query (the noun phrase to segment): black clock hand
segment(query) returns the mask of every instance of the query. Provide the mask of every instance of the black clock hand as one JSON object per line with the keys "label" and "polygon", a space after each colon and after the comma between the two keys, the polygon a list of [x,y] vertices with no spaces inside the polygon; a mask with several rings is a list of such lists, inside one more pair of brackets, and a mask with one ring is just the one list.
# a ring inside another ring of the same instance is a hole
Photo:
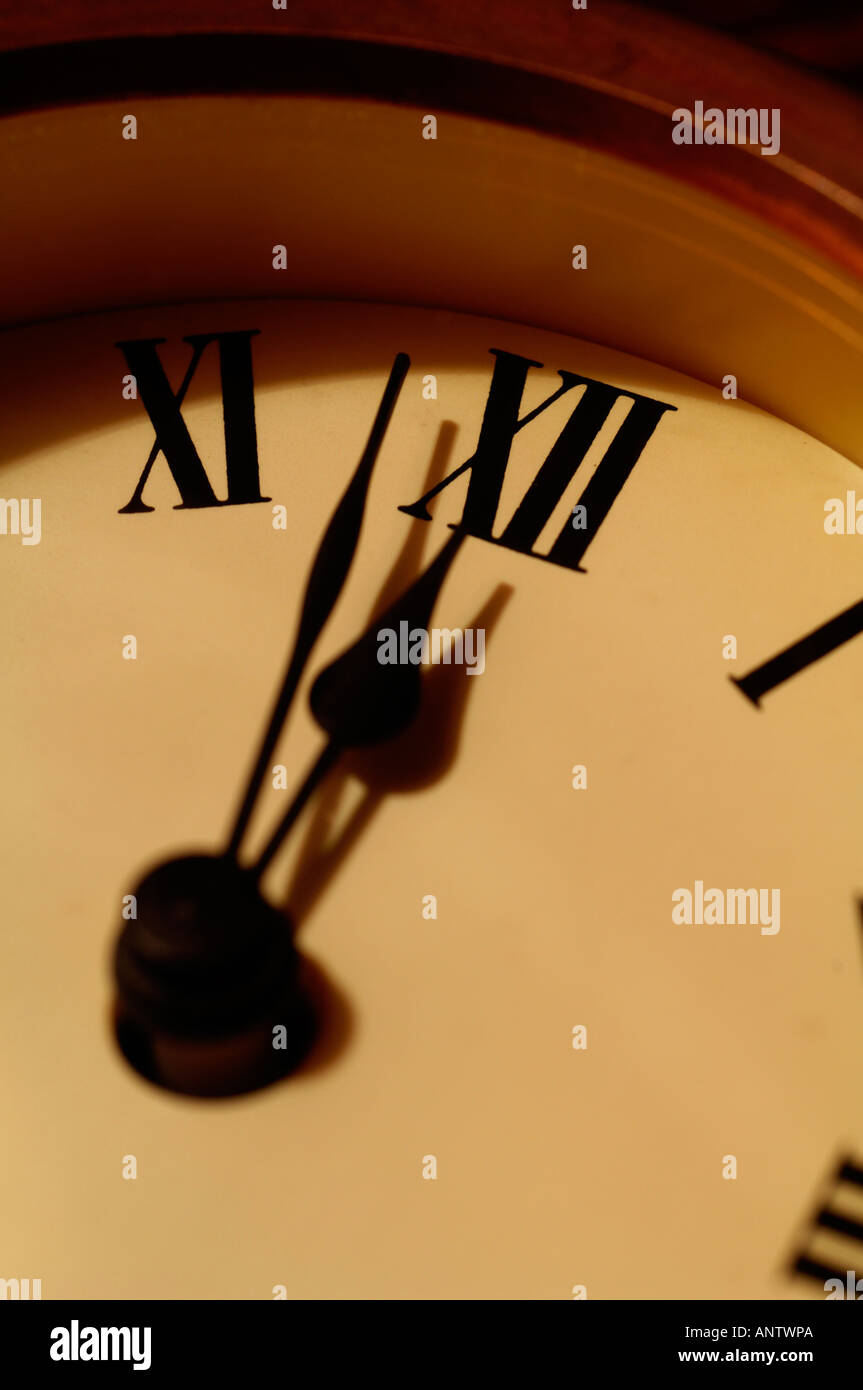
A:
{"label": "black clock hand", "polygon": [[423,573],[397,598],[386,612],[370,624],[352,646],[321,671],[310,690],[310,706],[315,719],[330,736],[250,873],[259,879],[282,844],[310,796],[345,748],[371,745],[394,738],[410,724],[419,710],[422,688],[420,666],[411,664],[382,665],[378,660],[378,631],[382,628],[398,628],[399,622],[407,621],[409,631],[414,628],[426,629],[440,588],[465,536],[456,531]]}
{"label": "black clock hand", "polygon": [[[115,952],[117,1038],[126,1057],[142,1074],[172,1089],[199,1095],[236,1094],[273,1081],[299,1064],[313,1042],[317,1027],[315,1007],[304,982],[304,970],[289,920],[261,896],[257,882],[328,767],[346,747],[379,743],[409,726],[421,706],[421,674],[415,665],[382,666],[377,660],[377,628],[405,621],[425,628],[439,590],[465,535],[456,531],[424,573],[353,645],[320,673],[309,696],[314,715],[331,736],[255,866],[247,869],[229,855],[188,855],[159,864],[139,881],[132,896],[137,911],[124,923]],[[281,1030],[286,1050],[274,1051],[273,1037]]]}
{"label": "black clock hand", "polygon": [[282,685],[258,750],[225,852],[228,857],[236,859],[273,752],[310,653],[338,598],[350,568],[358,539],[372,470],[410,362],[407,354],[399,353],[395,358],[368,440],[353,477],[334,512],[320,543],[309,575],[293,650]]}

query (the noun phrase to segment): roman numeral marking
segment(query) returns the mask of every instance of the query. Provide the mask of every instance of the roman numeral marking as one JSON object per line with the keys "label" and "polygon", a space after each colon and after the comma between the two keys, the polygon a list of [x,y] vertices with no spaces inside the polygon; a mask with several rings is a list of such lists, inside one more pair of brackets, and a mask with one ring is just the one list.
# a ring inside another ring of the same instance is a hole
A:
{"label": "roman numeral marking", "polygon": [[[491,349],[495,362],[476,452],[416,502],[398,509],[425,522],[432,519],[426,503],[469,469],[470,477],[462,519],[450,528],[582,573],[582,557],[611,508],[663,414],[677,407],[560,369],[561,386],[539,406],[519,419],[519,410],[529,369],[543,364],[501,350]],[[576,385],[585,388],[569,419],[501,536],[491,535],[515,435]],[[623,396],[633,403],[578,502],[587,512],[587,529],[574,529],[569,518],[547,555],[537,555],[533,547],[615,404]]]}
{"label": "roman numeral marking", "polygon": [[832,1180],[834,1187],[832,1201],[838,1196],[840,1200],[856,1200],[860,1211],[860,1217],[827,1205],[822,1206],[812,1219],[813,1237],[820,1230],[835,1233],[857,1243],[857,1249],[850,1250],[848,1268],[843,1269],[827,1264],[823,1260],[804,1253],[798,1253],[793,1259],[791,1267],[793,1272],[812,1278],[822,1284],[829,1279],[838,1279],[845,1285],[848,1269],[853,1267],[863,1273],[863,1218],[863,1178],[863,1168],[847,1159],[839,1163]]}
{"label": "roman numeral marking", "polygon": [[[151,339],[117,342],[137,383],[138,393],[154,427],[156,438],[131,500],[119,511],[128,514],[155,510],[143,502],[142,493],[155,460],[161,451],[176,483],[182,500],[177,509],[209,507],[271,501],[260,493],[251,350],[251,339],[259,329],[216,334],[191,335],[182,339],[192,347],[192,357],[178,392],[173,393],[156,350],[166,339]],[[206,346],[218,342],[222,393],[228,496],[223,501],[217,498],[180,412],[183,401]]]}
{"label": "roman numeral marking", "polygon": [[863,600],[861,600],[743,677],[729,677],[757,707],[762,696],[863,631]]}

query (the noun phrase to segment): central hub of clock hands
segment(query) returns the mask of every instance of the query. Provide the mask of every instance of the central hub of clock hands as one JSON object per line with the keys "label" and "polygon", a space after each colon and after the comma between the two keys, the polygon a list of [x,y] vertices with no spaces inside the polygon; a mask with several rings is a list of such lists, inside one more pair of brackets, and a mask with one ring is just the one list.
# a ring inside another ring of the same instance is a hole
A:
{"label": "central hub of clock hands", "polygon": [[306,1056],[316,1035],[315,1012],[304,983],[303,961],[294,944],[291,920],[263,897],[257,884],[312,794],[345,749],[372,745],[394,738],[412,723],[421,705],[421,675],[415,665],[382,665],[378,660],[377,628],[407,620],[412,627],[426,627],[440,589],[465,536],[457,531],[413,584],[316,678],[309,695],[312,713],[329,738],[254,865],[241,865],[238,854],[272,756],[311,651],[345,583],[358,541],[371,473],[410,362],[405,353],[396,356],[369,438],[354,474],[323,535],[309,575],[291,658],[254,761],[226,848],[220,856],[192,855],[169,860],[148,873],[134,890],[135,916],[123,924],[115,952],[116,1034],[125,1057],[147,1078],[177,1091],[210,1096],[236,1094],[263,1086],[293,1070]]}
{"label": "central hub of clock hands", "polygon": [[137,918],[126,923],[116,948],[117,1037],[125,1057],[146,1077],[177,1091],[214,1096],[239,1093],[272,1082],[298,1064],[307,1053],[315,1034],[314,1010],[303,986],[302,964],[287,918],[260,895],[254,877],[227,856],[192,855],[167,861],[149,872],[135,888]]}

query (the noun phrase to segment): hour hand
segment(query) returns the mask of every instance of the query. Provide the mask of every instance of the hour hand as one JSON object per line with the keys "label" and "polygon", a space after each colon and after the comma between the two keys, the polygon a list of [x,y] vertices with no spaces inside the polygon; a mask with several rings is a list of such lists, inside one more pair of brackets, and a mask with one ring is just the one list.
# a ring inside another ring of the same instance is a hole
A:
{"label": "hour hand", "polygon": [[353,645],[322,670],[312,685],[309,698],[313,716],[330,737],[251,871],[259,878],[274,857],[312,793],[345,748],[373,745],[396,737],[412,722],[418,712],[422,694],[422,678],[417,664],[381,664],[378,659],[378,631],[383,628],[398,628],[399,622],[407,622],[409,630],[427,627],[437,596],[466,534],[456,531],[434,560],[404,593],[378,618],[369,625]]}
{"label": "hour hand", "polygon": [[409,630],[426,629],[438,594],[448,571],[464,539],[464,533],[455,532],[435,559],[408,589],[396,599],[385,613],[371,623],[354,644],[319,673],[308,696],[314,718],[333,741],[344,747],[364,746],[393,738],[411,723],[420,706],[422,683],[420,667],[414,664],[381,664],[378,658],[378,631],[383,628],[399,629],[399,623],[406,622]]}

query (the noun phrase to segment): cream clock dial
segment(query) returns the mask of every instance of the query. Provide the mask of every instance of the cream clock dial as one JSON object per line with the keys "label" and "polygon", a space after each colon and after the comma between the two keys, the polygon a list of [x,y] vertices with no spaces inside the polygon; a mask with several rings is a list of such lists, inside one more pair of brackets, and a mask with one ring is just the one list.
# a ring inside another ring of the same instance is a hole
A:
{"label": "cream clock dial", "polygon": [[[804,1300],[863,1293],[860,916],[863,372],[861,113],[857,100],[722,37],[613,0],[538,8],[355,0],[130,7],[94,0],[82,8],[0,11],[2,221],[0,583],[4,968],[0,973],[3,1230],[0,1293],[53,1300],[346,1299]],[[676,112],[710,105],[773,117],[770,157],[751,143],[676,144]]]}
{"label": "cream clock dial", "polygon": [[[825,503],[857,489],[857,468],[827,444],[720,388],[589,341],[488,318],[383,305],[252,300],[121,311],[8,331],[2,346],[10,415],[2,477],[8,527],[1,539],[5,717],[2,728],[7,964],[0,982],[5,1111],[18,1117],[3,1158],[6,1179],[23,1198],[5,1217],[6,1263],[40,1272],[54,1298],[268,1298],[279,1284],[294,1298],[569,1298],[577,1285],[591,1298],[800,1298],[821,1290],[794,1261],[853,1266],[860,1154],[859,762],[860,536],[825,531]],[[189,1099],[173,1053],[145,1080],[117,1045],[110,963],[141,874],[184,853],[220,854],[296,632],[298,612],[317,546],[362,454],[397,354],[411,359],[374,462],[353,566],[306,667],[251,818],[239,859],[255,862],[327,738],[308,705],[314,681],[460,533],[464,535],[436,593],[428,627],[484,633],[484,669],[455,661],[423,664],[421,711],[396,739],[336,758],[260,880],[266,901],[291,913],[317,1023],[307,1057],[287,1078],[226,1099]],[[731,892],[760,892],[731,923]],[[124,1155],[137,1157],[137,1183],[116,1180]],[[846,1224],[810,1220],[818,1197]]]}

